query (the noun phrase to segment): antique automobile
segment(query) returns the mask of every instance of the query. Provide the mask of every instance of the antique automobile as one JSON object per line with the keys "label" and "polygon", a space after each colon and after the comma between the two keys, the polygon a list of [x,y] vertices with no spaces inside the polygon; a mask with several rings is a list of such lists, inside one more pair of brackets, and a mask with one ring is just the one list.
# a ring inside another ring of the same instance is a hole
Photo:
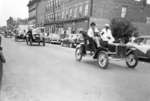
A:
{"label": "antique automobile", "polygon": [[126,64],[129,68],[135,68],[138,64],[138,59],[135,52],[135,48],[129,46],[125,44],[117,43],[111,44],[112,47],[108,47],[108,46],[105,42],[105,45],[103,41],[103,45],[102,43],[101,47],[97,47],[97,46],[94,40],[88,37],[86,32],[82,31],[80,32],[82,33],[84,40],[84,42],[79,44],[76,48],[75,53],[75,57],[77,61],[81,61],[84,56],[89,55],[93,56],[94,59],[97,59],[97,62],[100,68],[105,69],[108,67],[110,59],[111,60],[125,60]]}
{"label": "antique automobile", "polygon": [[132,47],[136,48],[136,52],[137,56],[139,59],[143,59],[150,60],[150,36],[140,36],[136,38],[134,39],[136,40],[132,40],[134,41],[128,43],[128,45],[130,45]]}
{"label": "antique automobile", "polygon": [[32,47],[33,43],[38,43],[38,45],[41,45],[41,42],[44,47],[45,45],[45,32],[44,27],[39,27],[32,30],[33,31],[28,31],[28,32],[26,36],[26,41],[27,45],[31,45]]}
{"label": "antique automobile", "polygon": [[22,40],[23,42],[26,38],[25,32],[19,32],[15,34],[15,40],[16,42]]}
{"label": "antique automobile", "polygon": [[75,48],[79,43],[83,41],[82,39],[82,35],[80,34],[72,34],[67,37],[61,40],[61,45],[63,46],[67,46],[71,48]]}

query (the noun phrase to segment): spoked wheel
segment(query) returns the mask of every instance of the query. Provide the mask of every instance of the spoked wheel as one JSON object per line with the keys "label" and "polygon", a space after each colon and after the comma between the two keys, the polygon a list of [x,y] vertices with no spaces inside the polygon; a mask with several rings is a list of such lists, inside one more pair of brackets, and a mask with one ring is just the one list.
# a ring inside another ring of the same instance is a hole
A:
{"label": "spoked wheel", "polygon": [[100,52],[98,56],[98,64],[100,68],[105,69],[108,67],[109,62],[108,55],[104,52]]}
{"label": "spoked wheel", "polygon": [[75,57],[77,61],[81,61],[83,56],[82,53],[82,48],[80,47],[81,48],[76,48],[75,55]]}
{"label": "spoked wheel", "polygon": [[126,63],[129,68],[134,69],[138,64],[138,60],[135,54],[133,53],[129,53],[131,54],[127,55],[126,59]]}
{"label": "spoked wheel", "polygon": [[26,40],[26,44],[29,45],[28,40],[28,38],[24,39]]}
{"label": "spoked wheel", "polygon": [[43,39],[43,46],[45,46],[45,39]]}
{"label": "spoked wheel", "polygon": [[32,39],[29,39],[30,43],[31,47],[32,45]]}

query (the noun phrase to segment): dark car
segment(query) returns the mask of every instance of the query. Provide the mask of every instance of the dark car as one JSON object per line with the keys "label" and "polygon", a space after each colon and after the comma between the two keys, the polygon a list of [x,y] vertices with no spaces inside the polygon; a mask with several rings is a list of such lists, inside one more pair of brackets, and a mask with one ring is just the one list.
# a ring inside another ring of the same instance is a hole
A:
{"label": "dark car", "polygon": [[141,59],[145,59],[150,60],[150,36],[141,36],[137,38],[132,42],[129,42],[128,45],[129,45],[136,48],[136,53],[138,58]]}
{"label": "dark car", "polygon": [[40,28],[33,29],[33,30],[28,32],[26,36],[26,41],[27,45],[31,45],[32,47],[33,43],[38,43],[38,45],[41,45],[41,42],[44,47],[45,45],[45,32],[43,27],[38,27]]}
{"label": "dark car", "polygon": [[25,32],[23,33],[16,33],[15,36],[15,41],[19,41],[20,40],[24,41],[26,38]]}

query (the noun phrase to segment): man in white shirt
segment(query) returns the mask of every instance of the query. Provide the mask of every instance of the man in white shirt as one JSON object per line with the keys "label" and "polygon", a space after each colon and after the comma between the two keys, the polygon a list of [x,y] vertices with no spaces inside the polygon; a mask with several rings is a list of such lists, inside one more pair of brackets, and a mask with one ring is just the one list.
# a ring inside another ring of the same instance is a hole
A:
{"label": "man in white shirt", "polygon": [[97,33],[98,35],[99,31],[98,28],[97,28],[95,23],[93,21],[90,25],[90,27],[87,34],[88,34],[88,36],[94,40],[96,43],[98,48],[99,46],[100,48],[100,38],[95,35]]}
{"label": "man in white shirt", "polygon": [[113,43],[115,40],[113,36],[112,35],[112,34],[109,24],[105,24],[105,28],[103,29],[102,29],[101,33],[101,37],[103,41],[107,41],[109,43]]}

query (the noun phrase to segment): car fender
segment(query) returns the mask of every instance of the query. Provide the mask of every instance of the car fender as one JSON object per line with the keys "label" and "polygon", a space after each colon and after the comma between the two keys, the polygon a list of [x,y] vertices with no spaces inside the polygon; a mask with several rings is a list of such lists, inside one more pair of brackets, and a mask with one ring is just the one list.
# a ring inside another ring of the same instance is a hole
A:
{"label": "car fender", "polygon": [[129,47],[131,48],[127,49],[127,51],[126,55],[130,55],[128,54],[132,53],[136,54],[136,50],[138,50],[134,47]]}

